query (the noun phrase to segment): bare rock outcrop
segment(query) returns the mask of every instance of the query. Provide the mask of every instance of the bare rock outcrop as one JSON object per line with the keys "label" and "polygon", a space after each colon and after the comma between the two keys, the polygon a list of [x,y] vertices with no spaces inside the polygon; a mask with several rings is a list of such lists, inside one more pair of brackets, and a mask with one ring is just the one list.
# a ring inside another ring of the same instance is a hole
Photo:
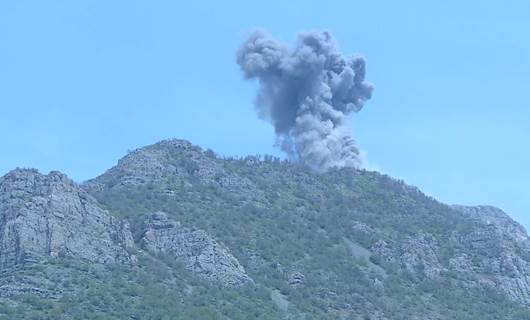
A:
{"label": "bare rock outcrop", "polygon": [[173,195],[183,191],[182,186],[186,190],[195,184],[218,188],[255,199],[263,199],[263,193],[253,182],[244,177],[224,168],[223,164],[210,152],[205,151],[185,140],[175,139],[161,141],[152,145],[134,150],[118,161],[118,164],[100,176],[84,183],[82,187],[91,192],[97,192],[149,185],[156,185],[164,190],[164,194]]}
{"label": "bare rock outcrop", "polygon": [[420,233],[415,236],[410,236],[398,243],[391,245],[384,240],[380,240],[373,245],[372,251],[378,259],[398,265],[401,271],[405,272],[411,277],[415,279],[426,278],[432,279],[438,276],[442,269],[441,265],[438,258],[438,251],[439,247],[435,238],[429,234]]}
{"label": "bare rock outcrop", "polygon": [[169,219],[165,213],[161,212],[158,212],[148,215],[145,221],[145,231],[141,240],[143,248],[152,254],[166,254],[172,256],[178,261],[183,263],[186,268],[202,278],[221,283],[222,285],[230,287],[236,287],[246,283],[253,282],[251,278],[247,275],[243,267],[233,255],[222,245],[208,235],[205,231],[183,227],[180,223]]}
{"label": "bare rock outcrop", "polygon": [[398,267],[400,271],[417,280],[424,278],[435,279],[443,274],[452,275],[454,282],[463,287],[488,287],[516,302],[530,306],[530,241],[525,229],[500,209],[489,206],[468,207],[464,206],[453,206],[467,221],[468,227],[450,232],[446,245],[450,250],[445,253],[450,255],[444,259],[443,254],[440,250],[440,239],[430,234],[419,233],[414,236],[409,236],[399,241],[389,242],[382,240],[377,241],[371,249],[376,257],[384,263],[392,264]]}
{"label": "bare rock outcrop", "polygon": [[28,263],[37,262],[48,257],[68,257],[95,263],[122,263],[135,264],[136,257],[127,251],[135,245],[127,222],[118,220],[97,205],[97,201],[80,188],[63,174],[58,172],[52,172],[47,175],[40,174],[37,170],[17,169],[0,178],[0,270]]}
{"label": "bare rock outcrop", "polygon": [[458,254],[450,260],[450,268],[454,271],[472,276],[478,283],[490,285],[498,291],[508,296],[512,300],[530,306],[530,241],[524,227],[513,220],[500,209],[489,206],[468,207],[464,206],[452,206],[474,222],[474,228],[469,232],[453,234],[451,241]]}
{"label": "bare rock outcrop", "polygon": [[303,286],[305,283],[305,275],[300,272],[296,271],[292,273],[289,276],[288,282],[290,286],[295,287]]}

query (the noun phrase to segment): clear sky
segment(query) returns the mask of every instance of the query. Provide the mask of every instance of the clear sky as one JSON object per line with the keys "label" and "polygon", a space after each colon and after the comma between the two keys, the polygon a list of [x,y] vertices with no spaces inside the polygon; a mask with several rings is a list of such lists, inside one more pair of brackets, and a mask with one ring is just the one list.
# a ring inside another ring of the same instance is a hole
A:
{"label": "clear sky", "polygon": [[360,113],[352,116],[353,131],[371,166],[419,187],[428,194],[448,203],[491,204],[500,207],[530,228],[530,1],[350,1],[102,1],[47,1],[1,0],[0,8],[0,175],[16,167],[35,167],[44,172],[59,169],[79,182],[95,176],[112,166],[128,150],[171,137],[184,138],[224,155],[281,154],[273,148],[274,136],[271,126],[257,118],[252,103],[257,84],[243,81],[235,59],[235,52],[251,27],[261,26],[280,39],[292,42],[300,30],[323,29],[331,31],[345,54],[361,53],[367,60],[367,79],[375,84],[374,97]]}

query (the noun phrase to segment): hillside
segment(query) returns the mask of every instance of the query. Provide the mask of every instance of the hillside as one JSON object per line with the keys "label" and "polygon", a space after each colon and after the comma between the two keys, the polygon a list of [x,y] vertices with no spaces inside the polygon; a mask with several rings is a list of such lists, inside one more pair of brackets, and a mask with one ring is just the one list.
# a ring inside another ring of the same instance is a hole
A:
{"label": "hillside", "polygon": [[300,165],[269,157],[223,158],[183,140],[167,140],[131,152],[101,176],[78,185],[56,171],[44,176],[34,170],[17,169],[0,178],[0,317],[9,319],[393,319],[530,319],[530,242],[524,228],[499,209],[486,206],[473,207],[449,206],[426,196],[416,188],[382,174],[362,170],[344,169],[315,173]]}

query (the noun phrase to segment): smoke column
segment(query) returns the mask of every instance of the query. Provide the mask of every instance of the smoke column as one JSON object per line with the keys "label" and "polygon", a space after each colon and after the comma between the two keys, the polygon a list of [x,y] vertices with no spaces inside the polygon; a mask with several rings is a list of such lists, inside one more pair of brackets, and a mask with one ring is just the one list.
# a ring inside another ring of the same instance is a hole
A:
{"label": "smoke column", "polygon": [[324,171],[332,167],[359,167],[361,164],[358,147],[352,136],[347,117],[349,113],[361,111],[366,100],[371,98],[373,86],[365,80],[365,60],[360,57],[347,58],[342,55],[330,33],[321,31],[300,33],[295,47],[291,48],[280,42],[261,30],[255,30],[241,46],[237,53],[237,62],[241,68],[246,79],[259,79],[259,89],[255,103],[260,117],[267,120],[274,126],[277,137],[277,145],[291,157],[299,160],[318,171]]}

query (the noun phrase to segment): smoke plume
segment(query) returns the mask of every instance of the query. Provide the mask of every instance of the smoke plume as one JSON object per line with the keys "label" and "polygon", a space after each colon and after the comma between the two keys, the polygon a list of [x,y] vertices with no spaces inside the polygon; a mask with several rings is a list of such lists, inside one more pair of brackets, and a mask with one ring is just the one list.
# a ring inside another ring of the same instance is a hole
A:
{"label": "smoke plume", "polygon": [[358,147],[352,136],[347,117],[349,113],[361,111],[365,102],[372,96],[373,86],[365,80],[365,60],[360,57],[347,58],[340,52],[334,39],[329,32],[316,31],[299,34],[296,46],[292,49],[261,30],[255,30],[241,46],[237,53],[237,61],[247,79],[259,79],[259,89],[255,103],[260,117],[267,120],[274,126],[277,137],[277,143],[290,157],[295,158],[317,170],[324,171],[332,167],[359,167],[361,164]]}

